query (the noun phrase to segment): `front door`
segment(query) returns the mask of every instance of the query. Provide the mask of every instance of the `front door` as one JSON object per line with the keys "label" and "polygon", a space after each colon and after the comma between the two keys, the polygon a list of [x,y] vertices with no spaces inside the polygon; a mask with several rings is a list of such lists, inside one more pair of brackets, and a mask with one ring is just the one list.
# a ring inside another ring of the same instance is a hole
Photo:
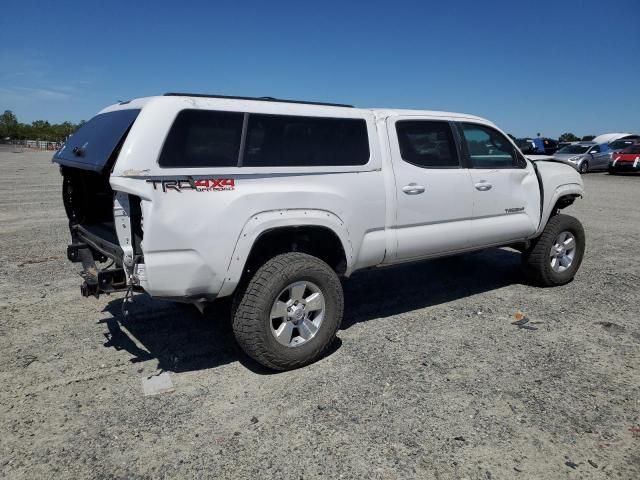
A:
{"label": "front door", "polygon": [[387,120],[396,191],[396,215],[394,228],[397,242],[397,252],[388,262],[402,261],[464,249],[468,246],[472,211],[472,196],[469,170],[461,165],[461,156],[454,135],[453,125],[447,121],[430,120],[417,117],[398,117]]}
{"label": "front door", "polygon": [[611,157],[609,147],[605,145],[597,145],[592,147],[590,151],[592,157],[591,170],[600,170],[608,168],[609,161]]}
{"label": "front door", "polygon": [[460,123],[459,127],[473,187],[473,219],[470,236],[471,246],[480,247],[507,243],[527,238],[536,231],[540,214],[540,197],[538,181],[532,164],[524,159],[506,136],[490,126],[472,123]]}

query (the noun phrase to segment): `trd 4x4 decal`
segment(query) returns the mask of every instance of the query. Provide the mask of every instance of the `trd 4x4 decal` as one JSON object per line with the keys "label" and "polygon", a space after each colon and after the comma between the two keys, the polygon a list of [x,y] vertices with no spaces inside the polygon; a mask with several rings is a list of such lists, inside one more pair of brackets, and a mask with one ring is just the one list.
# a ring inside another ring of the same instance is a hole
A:
{"label": "trd 4x4 decal", "polygon": [[186,180],[172,179],[174,180],[147,180],[147,182],[153,184],[154,190],[158,189],[158,185],[160,185],[164,193],[171,190],[181,192],[184,190],[207,191],[221,191],[234,190],[235,186],[235,180],[226,178],[218,179],[194,179],[190,178]]}

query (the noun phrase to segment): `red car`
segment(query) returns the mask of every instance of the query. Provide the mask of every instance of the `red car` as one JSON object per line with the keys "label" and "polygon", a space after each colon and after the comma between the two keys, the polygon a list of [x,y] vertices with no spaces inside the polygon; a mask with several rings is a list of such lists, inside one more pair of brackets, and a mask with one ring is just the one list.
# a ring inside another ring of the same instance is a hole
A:
{"label": "red car", "polygon": [[621,152],[613,154],[611,164],[610,162],[608,170],[610,174],[626,172],[636,172],[640,171],[640,143],[636,143],[626,148]]}

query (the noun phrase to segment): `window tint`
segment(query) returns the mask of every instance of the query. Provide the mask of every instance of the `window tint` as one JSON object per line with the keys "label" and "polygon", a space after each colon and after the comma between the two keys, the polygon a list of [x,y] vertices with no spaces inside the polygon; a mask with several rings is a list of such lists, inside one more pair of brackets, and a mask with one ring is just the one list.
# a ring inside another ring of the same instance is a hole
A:
{"label": "window tint", "polygon": [[597,145],[591,148],[590,153],[600,153],[601,151],[600,146]]}
{"label": "window tint", "polygon": [[400,121],[395,124],[399,142],[401,157],[406,161],[417,166],[431,168],[445,168],[460,167],[455,143],[449,122],[411,120],[413,121]]}
{"label": "window tint", "polygon": [[628,147],[622,151],[622,153],[627,154],[635,154],[640,153],[640,144],[636,144],[638,145],[633,145]]}
{"label": "window tint", "polygon": [[236,166],[238,162],[244,113],[222,112],[199,110],[183,110],[178,115],[168,135],[159,159],[160,167],[213,167]]}
{"label": "window tint", "polygon": [[369,159],[369,147],[366,123],[363,119],[347,119],[257,114],[250,114],[249,119],[245,153],[243,159],[243,166],[328,166],[365,165]]}
{"label": "window tint", "polygon": [[513,147],[507,138],[492,128],[480,125],[462,123],[461,127],[466,143],[472,167],[479,168],[514,168],[518,166],[517,158]]}

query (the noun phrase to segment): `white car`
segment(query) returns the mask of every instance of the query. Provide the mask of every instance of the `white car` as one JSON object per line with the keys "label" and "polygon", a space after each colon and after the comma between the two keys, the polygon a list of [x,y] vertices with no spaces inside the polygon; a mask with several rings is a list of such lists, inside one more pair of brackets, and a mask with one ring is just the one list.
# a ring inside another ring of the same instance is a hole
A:
{"label": "white car", "polygon": [[[61,165],[64,204],[69,218],[72,241],[68,248],[68,259],[84,264],[82,292],[85,296],[130,289],[199,306],[218,298],[234,295],[233,328],[239,344],[251,357],[270,368],[282,370],[304,365],[320,357],[332,341],[343,317],[343,292],[340,280],[358,270],[444,256],[493,247],[514,246],[522,250],[525,271],[534,282],[547,286],[571,282],[582,260],[586,239],[580,221],[558,212],[583,194],[583,182],[575,169],[557,162],[530,162],[501,130],[485,119],[465,114],[414,110],[366,109],[317,103],[186,94],[170,94],[123,102],[106,108],[77,131],[52,159]],[[109,268],[95,263],[114,261]]]}

